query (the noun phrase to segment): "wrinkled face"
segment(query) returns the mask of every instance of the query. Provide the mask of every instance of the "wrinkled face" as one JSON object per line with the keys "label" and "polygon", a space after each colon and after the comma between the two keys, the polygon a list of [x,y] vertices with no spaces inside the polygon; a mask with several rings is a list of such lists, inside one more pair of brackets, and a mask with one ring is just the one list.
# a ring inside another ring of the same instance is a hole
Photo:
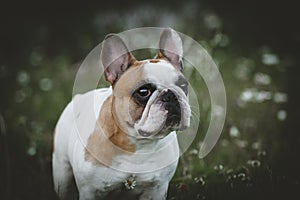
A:
{"label": "wrinkled face", "polygon": [[148,138],[149,137],[162,137],[173,130],[183,130],[189,126],[191,112],[189,107],[187,95],[188,91],[188,83],[182,73],[169,62],[163,59],[149,59],[151,60],[138,61],[134,62],[120,78],[113,88],[113,108],[114,115],[117,119],[119,126],[126,132],[136,137]]}

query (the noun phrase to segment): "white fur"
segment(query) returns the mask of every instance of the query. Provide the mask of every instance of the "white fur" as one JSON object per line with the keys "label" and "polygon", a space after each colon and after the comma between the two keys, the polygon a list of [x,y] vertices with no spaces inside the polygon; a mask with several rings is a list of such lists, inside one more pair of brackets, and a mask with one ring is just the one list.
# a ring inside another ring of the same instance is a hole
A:
{"label": "white fur", "polygon": [[175,83],[178,77],[178,74],[174,68],[169,62],[162,60],[156,63],[152,63],[146,60],[148,62],[143,66],[144,68],[145,77],[147,77],[150,81],[152,83],[156,83],[159,87],[160,88],[167,88],[174,87],[175,85]]}
{"label": "white fur", "polygon": [[144,140],[136,141],[136,145],[137,151],[132,155],[121,155],[115,158],[110,167],[98,165],[94,165],[84,159],[85,149],[89,135],[93,132],[99,112],[104,101],[112,92],[111,88],[95,90],[82,95],[76,95],[63,112],[56,126],[55,140],[55,144],[53,156],[53,172],[55,189],[61,199],[65,199],[75,191],[70,190],[72,183],[72,178],[74,175],[79,193],[79,199],[94,199],[105,196],[108,193],[120,187],[124,187],[124,183],[130,176],[135,175],[136,188],[131,191],[139,195],[139,199],[165,199],[169,181],[170,181],[176,169],[179,155],[179,149],[176,134],[177,133],[173,132],[157,142]]}

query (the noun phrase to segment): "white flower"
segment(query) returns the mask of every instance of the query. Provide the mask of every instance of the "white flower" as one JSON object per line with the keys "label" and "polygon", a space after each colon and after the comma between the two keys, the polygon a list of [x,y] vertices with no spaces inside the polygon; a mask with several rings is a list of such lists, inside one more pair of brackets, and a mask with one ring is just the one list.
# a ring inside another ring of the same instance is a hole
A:
{"label": "white flower", "polygon": [[127,180],[124,181],[124,186],[125,184],[126,189],[131,190],[135,188],[136,184],[135,175],[131,175],[128,179],[127,177]]}

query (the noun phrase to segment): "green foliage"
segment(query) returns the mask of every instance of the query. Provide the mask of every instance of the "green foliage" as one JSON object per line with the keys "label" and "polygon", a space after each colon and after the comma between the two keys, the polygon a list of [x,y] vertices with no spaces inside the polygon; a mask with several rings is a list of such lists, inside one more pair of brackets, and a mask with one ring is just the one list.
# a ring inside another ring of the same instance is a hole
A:
{"label": "green foliage", "polygon": [[[0,175],[5,178],[2,183],[7,199],[55,199],[51,184],[51,157],[53,132],[60,113],[72,97],[73,82],[80,63],[92,48],[102,41],[106,33],[119,32],[135,26],[169,26],[194,38],[208,51],[218,65],[226,87],[228,112],[223,132],[216,146],[208,156],[201,160],[198,156],[200,146],[207,130],[210,117],[210,96],[201,75],[191,68],[185,70],[191,84],[197,87],[200,113],[200,124],[197,136],[191,146],[181,158],[177,172],[171,183],[168,199],[245,199],[262,198],[268,195],[275,196],[279,193],[278,188],[294,188],[296,183],[273,170],[282,155],[281,149],[289,144],[282,140],[283,129],[287,115],[286,104],[288,99],[286,81],[286,72],[288,64],[292,62],[291,58],[279,54],[269,46],[262,46],[251,41],[237,40],[225,31],[226,26],[222,19],[212,10],[193,2],[180,10],[177,6],[173,13],[163,7],[148,7],[146,12],[143,6],[137,6],[134,10],[117,12],[110,10],[103,11],[93,10],[92,14],[81,15],[73,18],[68,18],[68,23],[52,21],[57,27],[53,26],[49,23],[31,25],[27,34],[16,53],[0,63],[2,96],[0,113],[4,120],[1,124],[1,142],[3,149],[0,154],[6,164],[0,166]],[[153,52],[134,52],[140,58],[148,57]],[[100,81],[99,86],[108,85]]]}

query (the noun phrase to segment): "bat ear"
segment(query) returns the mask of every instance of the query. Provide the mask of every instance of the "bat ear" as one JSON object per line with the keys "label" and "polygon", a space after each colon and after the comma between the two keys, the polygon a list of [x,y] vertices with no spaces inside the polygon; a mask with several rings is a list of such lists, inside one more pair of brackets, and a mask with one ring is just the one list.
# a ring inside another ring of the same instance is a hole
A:
{"label": "bat ear", "polygon": [[110,34],[106,36],[102,45],[102,50],[101,55],[102,63],[104,67],[104,73],[106,81],[110,83],[112,85],[114,85],[120,77],[129,67],[135,60],[134,56],[130,53],[127,47],[123,41],[120,37],[114,34]]}
{"label": "bat ear", "polygon": [[157,57],[158,58],[164,58],[168,60],[175,67],[179,70],[181,71],[183,70],[182,59],[183,50],[182,46],[182,42],[180,37],[177,32],[170,28],[165,28],[160,37],[159,46],[159,51]]}

